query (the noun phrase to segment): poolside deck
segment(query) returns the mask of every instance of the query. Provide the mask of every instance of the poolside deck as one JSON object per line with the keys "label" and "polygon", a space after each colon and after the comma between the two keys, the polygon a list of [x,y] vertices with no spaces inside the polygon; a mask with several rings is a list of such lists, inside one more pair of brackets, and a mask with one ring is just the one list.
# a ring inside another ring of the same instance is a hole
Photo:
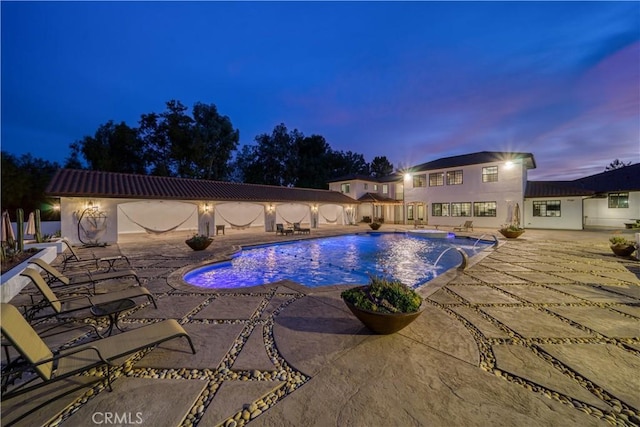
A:
{"label": "poolside deck", "polygon": [[[207,291],[187,286],[179,279],[186,266],[223,258],[234,252],[238,246],[286,239],[269,233],[233,232],[218,236],[205,252],[192,252],[181,239],[159,240],[150,237],[103,248],[81,249],[87,255],[107,256],[120,253],[128,256],[146,286],[157,296],[158,310],[148,305],[129,312],[122,322],[128,329],[163,318],[177,318],[191,335],[198,353],[193,356],[179,341],[133,356],[115,380],[113,393],[99,386],[64,396],[23,420],[19,425],[56,425],[241,426],[366,426],[607,425],[640,425],[640,262],[614,257],[607,245],[611,231],[580,232],[528,230],[519,240],[501,240],[502,246],[472,263],[465,271],[443,275],[420,290],[427,300],[427,309],[417,321],[394,336],[372,336],[347,309],[339,298],[341,286],[312,289],[288,282],[235,291]],[[3,426],[37,401],[38,396],[1,402]],[[311,237],[369,230],[363,226],[313,230]],[[471,236],[498,232],[478,229]],[[402,228],[391,224],[381,230]]]}

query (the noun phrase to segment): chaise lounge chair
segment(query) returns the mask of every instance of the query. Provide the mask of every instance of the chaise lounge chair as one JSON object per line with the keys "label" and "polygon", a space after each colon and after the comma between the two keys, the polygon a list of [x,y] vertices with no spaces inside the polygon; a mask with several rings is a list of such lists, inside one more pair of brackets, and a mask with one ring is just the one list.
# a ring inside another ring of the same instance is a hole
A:
{"label": "chaise lounge chair", "polygon": [[293,234],[294,232],[293,230],[288,228],[286,229],[285,229],[283,224],[279,223],[280,224],[276,224],[276,235],[280,234],[283,235]]}
{"label": "chaise lounge chair", "polygon": [[130,267],[130,263],[127,257],[123,255],[112,256],[108,257],[94,257],[90,259],[82,259],[75,250],[67,238],[63,238],[62,241],[67,247],[70,253],[64,256],[62,261],[63,269],[67,268],[68,264],[71,263],[79,264],[78,266],[84,266],[88,263],[92,263],[96,265],[96,269],[100,269],[100,263],[108,263],[108,271],[115,270],[115,263],[119,261],[124,261]]}
{"label": "chaise lounge chair", "polygon": [[[81,295],[57,296],[37,271],[31,268],[26,268],[20,275],[30,279],[32,284],[36,286],[44,298],[43,300],[28,307],[25,307],[25,317],[30,321],[34,321],[62,315],[91,308],[100,305],[126,299],[132,299],[145,297],[157,308],[156,302],[152,294],[147,288],[140,286],[134,286],[123,290],[96,295],[92,296],[88,295]],[[52,307],[53,313],[37,317],[37,313],[48,307]]]}
{"label": "chaise lounge chair", "polygon": [[310,228],[301,228],[300,223],[293,223],[293,229],[294,233],[303,234],[310,234]]}
{"label": "chaise lounge chair", "polygon": [[470,228],[472,232],[473,230],[473,221],[465,221],[465,223],[457,227],[454,227],[453,231],[469,231]]}
{"label": "chaise lounge chair", "polygon": [[[106,272],[98,271],[93,272],[89,271],[82,275],[76,275],[73,277],[67,277],[57,269],[46,262],[42,259],[29,260],[30,264],[38,265],[46,274],[46,280],[50,287],[55,288],[59,287],[72,288],[83,286],[92,286],[94,294],[96,283],[101,281],[131,277],[135,279],[138,285],[141,286],[140,280],[135,271],[131,270],[122,270]],[[58,285],[54,285],[57,281]]]}
{"label": "chaise lounge chair", "polygon": [[[113,369],[123,365],[125,361],[118,359],[148,348],[154,347],[163,342],[182,337],[186,338],[193,354],[197,352],[189,335],[175,319],[171,319],[127,331],[117,335],[64,349],[59,351],[52,351],[33,328],[22,316],[16,307],[7,303],[0,303],[0,327],[2,334],[21,356],[8,363],[2,370],[2,400],[20,395],[62,379],[86,372],[92,368],[106,366],[107,371],[105,377],[97,377],[90,382],[106,381],[110,392],[112,389],[111,378]],[[23,373],[32,370],[38,375],[8,390]],[[55,396],[35,409],[39,409],[59,396]],[[36,384],[30,384],[39,377],[40,381]],[[87,385],[83,383],[78,389]],[[20,417],[28,415],[33,410]]]}

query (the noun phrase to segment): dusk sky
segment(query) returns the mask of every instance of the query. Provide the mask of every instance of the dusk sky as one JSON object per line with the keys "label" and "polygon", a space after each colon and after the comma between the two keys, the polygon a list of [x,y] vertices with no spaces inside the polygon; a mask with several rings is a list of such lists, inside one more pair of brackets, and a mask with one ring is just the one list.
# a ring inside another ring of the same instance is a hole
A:
{"label": "dusk sky", "polygon": [[165,102],[175,98],[190,108],[196,102],[215,104],[240,132],[240,144],[252,144],[257,134],[270,133],[280,122],[303,133],[323,135],[333,149],[362,153],[369,162],[376,156],[386,156],[396,166],[409,166],[449,156],[480,151],[521,151],[534,153],[538,168],[528,173],[531,180],[572,179],[599,173],[614,159],[635,163],[640,162],[640,2],[187,2],[1,2],[1,149],[17,155],[26,153],[63,164],[70,153],[69,144],[95,132],[99,125],[111,120],[137,127],[141,114],[165,111]]}

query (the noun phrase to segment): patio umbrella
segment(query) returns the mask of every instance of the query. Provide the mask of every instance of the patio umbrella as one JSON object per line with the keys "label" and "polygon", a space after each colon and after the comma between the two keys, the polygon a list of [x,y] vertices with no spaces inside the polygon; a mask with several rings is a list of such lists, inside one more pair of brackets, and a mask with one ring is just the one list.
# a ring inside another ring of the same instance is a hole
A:
{"label": "patio umbrella", "polygon": [[10,245],[13,245],[13,242],[15,242],[15,236],[12,227],[10,217],[8,211],[4,211],[2,214],[1,229],[1,241],[6,242]]}
{"label": "patio umbrella", "polygon": [[514,209],[513,217],[513,221],[519,228],[520,224],[520,208],[518,203],[517,202]]}
{"label": "patio umbrella", "polygon": [[35,235],[36,231],[35,226],[35,216],[33,211],[29,215],[27,223],[25,225],[24,234],[33,235]]}

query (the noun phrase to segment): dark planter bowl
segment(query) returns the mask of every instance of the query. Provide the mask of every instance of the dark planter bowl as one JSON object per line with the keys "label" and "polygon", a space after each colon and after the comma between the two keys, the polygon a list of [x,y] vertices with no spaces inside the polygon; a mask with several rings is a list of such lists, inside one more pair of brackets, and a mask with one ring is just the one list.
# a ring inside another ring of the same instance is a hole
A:
{"label": "dark planter bowl", "polygon": [[214,238],[210,238],[206,240],[191,241],[193,240],[186,240],[185,242],[189,247],[195,251],[198,251],[206,249],[212,242]]}
{"label": "dark planter bowl", "polygon": [[347,306],[351,311],[368,329],[377,334],[391,334],[401,330],[415,320],[426,309],[424,302],[419,311],[411,313],[402,313],[392,314],[375,312],[361,309],[348,302],[343,300]]}
{"label": "dark planter bowl", "polygon": [[612,251],[613,251],[615,255],[623,257],[630,257],[631,255],[635,250],[635,246],[633,245],[611,245],[610,247]]}
{"label": "dark planter bowl", "polygon": [[369,225],[372,230],[378,230],[380,228],[381,224],[379,223],[373,222],[375,223],[370,223]]}
{"label": "dark planter bowl", "polygon": [[516,238],[523,234],[526,231],[524,230],[515,231],[505,230],[497,230],[506,238]]}

